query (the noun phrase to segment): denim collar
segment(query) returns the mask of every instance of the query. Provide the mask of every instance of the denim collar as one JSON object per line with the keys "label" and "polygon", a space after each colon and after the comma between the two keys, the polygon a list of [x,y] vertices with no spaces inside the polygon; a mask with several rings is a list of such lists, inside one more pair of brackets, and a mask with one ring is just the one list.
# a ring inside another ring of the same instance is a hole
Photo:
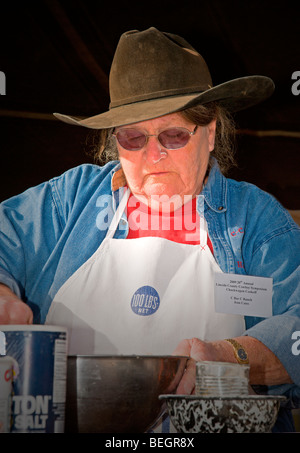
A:
{"label": "denim collar", "polygon": [[227,180],[222,174],[220,170],[217,162],[215,158],[213,158],[213,164],[208,177],[208,180],[203,189],[201,194],[204,196],[205,201],[209,208],[218,213],[226,212],[227,208]]}
{"label": "denim collar", "polygon": [[113,170],[112,172],[111,189],[112,193],[116,192],[118,190],[122,187],[123,187],[127,184],[125,176],[122,168],[120,162],[116,161],[116,165]]}

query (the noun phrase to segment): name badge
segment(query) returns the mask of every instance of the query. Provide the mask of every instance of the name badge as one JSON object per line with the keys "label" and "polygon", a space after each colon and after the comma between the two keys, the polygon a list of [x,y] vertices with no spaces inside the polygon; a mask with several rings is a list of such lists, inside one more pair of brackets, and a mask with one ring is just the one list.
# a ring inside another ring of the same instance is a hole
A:
{"label": "name badge", "polygon": [[268,317],[272,316],[272,297],[273,279],[269,278],[252,276],[247,275],[233,274],[215,273],[215,311],[221,313],[234,314],[246,316],[263,317]]}

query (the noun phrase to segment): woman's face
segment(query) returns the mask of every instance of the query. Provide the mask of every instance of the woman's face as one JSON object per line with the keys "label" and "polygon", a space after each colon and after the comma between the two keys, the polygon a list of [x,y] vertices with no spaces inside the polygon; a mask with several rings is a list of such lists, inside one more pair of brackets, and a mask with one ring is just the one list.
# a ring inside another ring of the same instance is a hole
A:
{"label": "woman's face", "polygon": [[[169,150],[163,147],[156,137],[149,137],[147,144],[139,151],[129,151],[125,149],[117,142],[120,161],[128,184],[131,191],[137,198],[142,197],[151,205],[151,198],[163,195],[180,199],[182,205],[187,199],[195,196],[201,192],[210,154],[214,147],[216,121],[212,121],[209,125],[203,127],[199,126],[194,135],[190,136],[188,143],[182,148],[174,150]],[[187,129],[191,132],[195,129],[195,125],[186,120],[178,112],[154,119],[116,128],[116,132],[124,128],[135,128],[142,131],[148,135],[156,135],[168,128],[175,127],[182,127]]]}

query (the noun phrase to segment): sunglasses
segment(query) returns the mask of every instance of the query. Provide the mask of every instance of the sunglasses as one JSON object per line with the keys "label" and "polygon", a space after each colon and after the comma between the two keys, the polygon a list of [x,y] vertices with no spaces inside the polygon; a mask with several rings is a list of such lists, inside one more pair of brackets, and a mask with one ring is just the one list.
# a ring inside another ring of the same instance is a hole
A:
{"label": "sunglasses", "polygon": [[198,126],[191,132],[185,128],[177,127],[169,128],[164,130],[157,135],[148,135],[137,129],[133,128],[127,128],[119,129],[117,132],[113,133],[121,147],[129,151],[137,151],[142,149],[147,143],[149,137],[157,137],[158,140],[163,147],[170,150],[174,150],[179,149],[185,146],[188,142],[191,136],[195,134]]}

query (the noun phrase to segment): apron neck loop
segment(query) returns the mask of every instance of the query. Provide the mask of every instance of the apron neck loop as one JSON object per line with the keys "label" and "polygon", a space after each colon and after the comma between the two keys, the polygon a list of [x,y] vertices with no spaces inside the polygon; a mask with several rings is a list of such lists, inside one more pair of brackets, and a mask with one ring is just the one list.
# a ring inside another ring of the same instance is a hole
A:
{"label": "apron neck loop", "polygon": [[198,195],[197,205],[200,219],[200,243],[201,249],[205,247],[207,244],[207,228],[205,219],[204,214],[204,195],[199,194],[201,195]]}
{"label": "apron neck loop", "polygon": [[[120,221],[123,213],[125,210],[130,194],[130,189],[128,188],[123,196],[120,201],[106,235],[106,239],[111,239],[114,235]],[[198,210],[200,218],[200,245],[203,249],[207,244],[207,227],[204,215],[204,195],[199,195],[197,200]]]}
{"label": "apron neck loop", "polygon": [[121,199],[111,223],[109,227],[106,235],[106,239],[112,239],[114,235],[122,216],[124,211],[125,211],[126,205],[129,198],[130,193],[130,189],[128,188],[125,193]]}

